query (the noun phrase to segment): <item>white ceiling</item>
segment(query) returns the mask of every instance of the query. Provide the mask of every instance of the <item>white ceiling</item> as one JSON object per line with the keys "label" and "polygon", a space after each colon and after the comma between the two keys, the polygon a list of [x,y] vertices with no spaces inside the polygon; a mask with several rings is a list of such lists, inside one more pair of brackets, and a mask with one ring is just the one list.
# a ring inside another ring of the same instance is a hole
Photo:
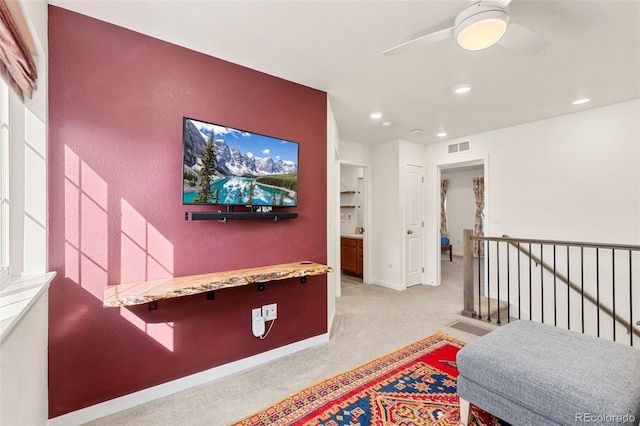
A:
{"label": "white ceiling", "polygon": [[[120,0],[116,1],[50,0],[51,4],[62,7],[219,58],[327,92],[336,118],[341,140],[370,144],[400,139],[426,143],[448,140],[640,97],[640,0],[612,1],[544,1],[514,0],[508,8],[511,20],[536,32],[550,42],[550,47],[538,55],[530,56],[496,45],[486,50],[473,52],[463,50],[451,39],[391,57],[382,55],[382,51],[428,32],[453,25],[454,17],[470,3],[466,0],[432,1],[242,1]],[[454,95],[452,88],[462,83],[471,83],[475,89],[466,95]],[[593,101],[581,106],[572,105],[572,100],[589,96]],[[372,111],[384,112],[384,117],[376,122],[368,117]],[[411,129],[424,129],[423,135],[409,135]],[[385,129],[380,124],[387,119],[394,125]],[[435,136],[441,130],[449,133],[445,139]]]}

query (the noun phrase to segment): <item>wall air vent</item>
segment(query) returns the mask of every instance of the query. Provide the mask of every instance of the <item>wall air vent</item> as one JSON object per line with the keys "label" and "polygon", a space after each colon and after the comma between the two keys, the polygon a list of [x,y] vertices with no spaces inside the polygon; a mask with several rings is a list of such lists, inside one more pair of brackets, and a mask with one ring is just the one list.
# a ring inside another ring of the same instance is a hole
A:
{"label": "wall air vent", "polygon": [[448,153],[451,154],[457,153],[468,152],[471,150],[471,142],[469,139],[468,141],[464,141],[456,143],[449,144],[448,147]]}

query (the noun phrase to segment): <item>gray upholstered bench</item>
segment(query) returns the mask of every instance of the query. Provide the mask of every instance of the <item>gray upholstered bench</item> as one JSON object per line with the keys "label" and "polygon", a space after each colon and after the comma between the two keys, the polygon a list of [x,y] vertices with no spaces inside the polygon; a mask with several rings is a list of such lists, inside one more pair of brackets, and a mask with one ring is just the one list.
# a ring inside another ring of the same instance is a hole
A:
{"label": "gray upholstered bench", "polygon": [[514,425],[574,425],[583,423],[598,424],[638,425],[640,421],[640,350],[630,346],[530,321],[515,321],[484,336],[461,349],[457,356],[457,365],[459,372],[457,391],[460,398],[461,418],[465,426],[470,420],[470,403]]}

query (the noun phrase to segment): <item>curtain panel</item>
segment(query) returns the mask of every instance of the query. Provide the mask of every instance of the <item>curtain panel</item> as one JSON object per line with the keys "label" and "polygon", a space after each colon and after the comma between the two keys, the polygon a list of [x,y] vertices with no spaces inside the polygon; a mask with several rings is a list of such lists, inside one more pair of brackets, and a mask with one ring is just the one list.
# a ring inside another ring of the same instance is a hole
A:
{"label": "curtain panel", "polygon": [[30,52],[23,40],[11,15],[5,0],[0,0],[0,75],[17,94],[23,100],[25,95],[30,98],[36,87],[37,72],[35,64]]}
{"label": "curtain panel", "polygon": [[[484,177],[479,177],[477,178],[473,178],[473,189],[475,197],[475,202],[476,208],[475,213],[474,236],[484,236],[483,228],[484,204]],[[484,243],[479,244],[475,243],[474,246],[474,255],[481,257],[484,256]]]}
{"label": "curtain panel", "polygon": [[441,180],[441,223],[440,232],[442,236],[448,236],[447,214],[446,213],[445,203],[447,194],[448,184],[448,180]]}

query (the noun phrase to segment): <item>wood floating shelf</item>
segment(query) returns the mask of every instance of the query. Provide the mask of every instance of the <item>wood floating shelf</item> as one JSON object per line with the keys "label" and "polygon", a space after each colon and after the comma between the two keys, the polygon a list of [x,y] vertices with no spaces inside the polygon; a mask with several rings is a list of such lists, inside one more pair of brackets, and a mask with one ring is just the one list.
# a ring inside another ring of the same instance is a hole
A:
{"label": "wood floating shelf", "polygon": [[217,220],[222,222],[226,222],[230,220],[249,220],[264,219],[276,221],[276,222],[282,219],[290,219],[297,218],[298,214],[294,212],[277,212],[271,211],[273,212],[185,212],[185,220]]}
{"label": "wood floating shelf", "polygon": [[104,290],[103,307],[110,307],[134,306],[149,303],[149,309],[155,309],[158,300],[180,297],[203,293],[207,293],[207,300],[213,299],[213,291],[222,289],[248,285],[257,283],[259,288],[264,288],[264,283],[272,281],[294,278],[300,278],[302,283],[306,282],[306,277],[325,274],[333,270],[328,266],[309,261],[301,261],[292,263],[237,270],[217,272],[206,274],[180,277],[158,280],[105,286]]}

